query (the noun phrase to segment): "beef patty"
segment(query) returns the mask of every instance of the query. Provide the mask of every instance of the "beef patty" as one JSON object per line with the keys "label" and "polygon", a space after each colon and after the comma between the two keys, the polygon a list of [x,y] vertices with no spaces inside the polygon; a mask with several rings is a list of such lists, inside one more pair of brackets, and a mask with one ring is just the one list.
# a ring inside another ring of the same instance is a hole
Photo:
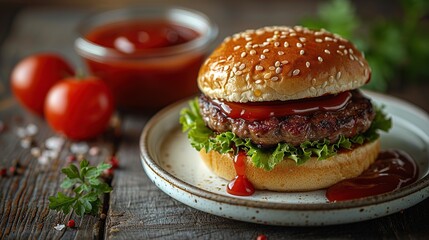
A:
{"label": "beef patty", "polygon": [[245,139],[251,139],[252,142],[263,147],[269,147],[281,143],[287,143],[296,146],[308,140],[313,141],[326,139],[332,142],[337,141],[341,135],[348,137],[352,137],[357,134],[365,132],[370,126],[375,116],[375,112],[370,100],[362,95],[359,90],[353,90],[351,98],[344,108],[334,111],[325,111],[319,110],[307,115],[291,115],[280,117],[271,117],[266,119],[250,121],[240,118],[230,118],[217,107],[209,98],[204,95],[199,96],[200,110],[204,121],[209,128],[216,132],[223,132],[230,131],[234,133],[239,137]]}

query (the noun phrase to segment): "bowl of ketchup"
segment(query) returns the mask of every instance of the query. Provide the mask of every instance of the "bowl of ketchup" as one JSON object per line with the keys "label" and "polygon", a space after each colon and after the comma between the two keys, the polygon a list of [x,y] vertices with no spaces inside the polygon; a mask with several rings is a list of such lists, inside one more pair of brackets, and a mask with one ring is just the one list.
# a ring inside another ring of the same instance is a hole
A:
{"label": "bowl of ketchup", "polygon": [[206,55],[218,32],[216,25],[206,15],[193,10],[175,7],[132,7],[128,8],[113,10],[95,14],[83,21],[78,28],[79,36],[75,42],[75,48],[77,52],[83,59],[90,73],[99,77],[107,83],[115,96],[115,100],[119,108],[134,110],[156,110],[180,99],[191,96],[198,92],[196,81],[199,69]]}

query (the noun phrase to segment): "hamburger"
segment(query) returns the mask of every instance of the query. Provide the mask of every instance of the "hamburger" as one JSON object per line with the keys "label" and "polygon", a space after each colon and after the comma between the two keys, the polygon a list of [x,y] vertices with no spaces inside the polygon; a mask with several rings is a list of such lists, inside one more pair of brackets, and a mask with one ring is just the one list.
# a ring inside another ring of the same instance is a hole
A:
{"label": "hamburger", "polygon": [[212,53],[201,66],[197,82],[202,95],[190,102],[189,107],[182,110],[180,120],[184,131],[188,131],[188,137],[192,146],[199,151],[202,159],[215,174],[227,180],[233,179],[237,174],[234,165],[234,157],[240,152],[245,152],[245,176],[256,189],[279,191],[306,191],[326,188],[344,179],[357,177],[374,162],[380,149],[379,130],[387,131],[391,125],[390,119],[361,92],[358,88],[368,83],[371,77],[371,70],[363,55],[352,43],[338,35],[324,30],[312,30],[302,27],[271,26],[241,32],[226,38]]}

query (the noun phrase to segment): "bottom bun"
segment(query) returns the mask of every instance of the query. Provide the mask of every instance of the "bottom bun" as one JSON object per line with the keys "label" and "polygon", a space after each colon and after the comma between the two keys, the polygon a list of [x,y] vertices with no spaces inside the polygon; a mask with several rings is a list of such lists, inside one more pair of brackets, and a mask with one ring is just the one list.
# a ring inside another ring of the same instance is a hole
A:
{"label": "bottom bun", "polygon": [[[304,164],[298,165],[292,159],[287,159],[276,165],[274,169],[270,171],[265,170],[254,166],[250,157],[247,157],[246,166],[246,176],[256,189],[264,190],[283,191],[307,191],[327,188],[344,179],[352,178],[358,176],[372,164],[377,157],[380,149],[380,142],[378,138],[377,140],[360,146],[352,150],[341,152],[336,155],[324,160],[318,160],[314,157],[307,160]],[[215,151],[211,151],[207,153],[203,150],[199,152],[207,166],[217,175],[227,180],[232,180],[236,175],[233,161],[234,157],[233,154],[222,154]]]}

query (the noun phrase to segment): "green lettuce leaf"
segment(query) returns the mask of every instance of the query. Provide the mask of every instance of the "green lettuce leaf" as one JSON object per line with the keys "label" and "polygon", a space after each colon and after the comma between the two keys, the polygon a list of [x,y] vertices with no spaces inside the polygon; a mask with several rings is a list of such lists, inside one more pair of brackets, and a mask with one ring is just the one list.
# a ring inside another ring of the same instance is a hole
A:
{"label": "green lettuce leaf", "polygon": [[213,151],[217,151],[221,153],[234,153],[239,149],[245,150],[255,166],[270,171],[285,158],[289,158],[293,160],[298,164],[302,164],[312,157],[317,157],[318,160],[326,159],[337,154],[338,149],[351,149],[354,144],[363,144],[370,141],[373,141],[379,137],[378,129],[387,132],[392,126],[391,120],[381,109],[376,107],[376,116],[370,127],[366,132],[350,138],[342,136],[334,143],[329,143],[328,139],[317,141],[307,141],[296,147],[286,143],[280,143],[275,147],[268,149],[262,149],[248,139],[241,139],[232,132],[216,133],[206,126],[201,116],[199,109],[198,100],[196,99],[189,102],[189,107],[181,110],[180,117],[183,132],[188,132],[188,138],[192,146],[199,151],[203,148],[206,152]]}

